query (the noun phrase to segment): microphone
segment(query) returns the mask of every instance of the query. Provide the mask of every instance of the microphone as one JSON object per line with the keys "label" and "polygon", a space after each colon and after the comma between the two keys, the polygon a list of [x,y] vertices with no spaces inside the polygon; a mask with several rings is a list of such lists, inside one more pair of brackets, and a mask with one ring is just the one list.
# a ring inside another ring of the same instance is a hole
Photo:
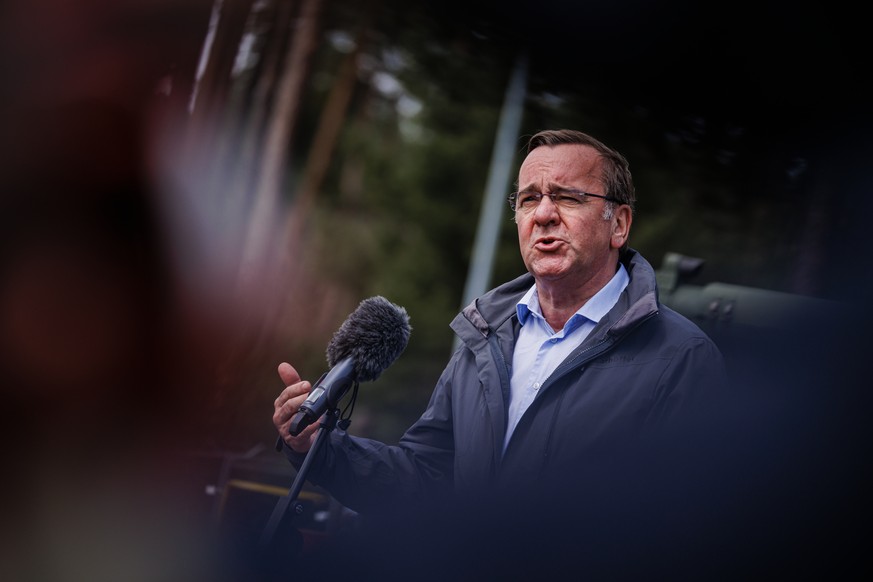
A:
{"label": "microphone", "polygon": [[335,407],[354,382],[375,380],[405,350],[411,331],[408,315],[404,308],[397,306],[380,295],[362,301],[359,305],[334,334],[326,350],[327,361],[331,369],[319,379],[292,419],[289,434],[296,436],[328,410]]}

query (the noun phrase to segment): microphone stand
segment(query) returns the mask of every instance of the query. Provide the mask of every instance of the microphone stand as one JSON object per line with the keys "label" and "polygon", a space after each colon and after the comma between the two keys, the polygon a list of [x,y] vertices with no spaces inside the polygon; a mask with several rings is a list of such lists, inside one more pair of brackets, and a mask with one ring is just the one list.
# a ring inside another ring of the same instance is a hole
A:
{"label": "microphone stand", "polygon": [[290,508],[292,516],[302,514],[304,510],[303,505],[297,501],[299,495],[302,490],[308,472],[316,454],[337,424],[340,415],[339,408],[332,407],[324,415],[317,433],[316,438],[306,455],[287,494],[278,501],[262,534],[260,545],[262,551],[267,549],[272,545],[274,536],[286,513]]}

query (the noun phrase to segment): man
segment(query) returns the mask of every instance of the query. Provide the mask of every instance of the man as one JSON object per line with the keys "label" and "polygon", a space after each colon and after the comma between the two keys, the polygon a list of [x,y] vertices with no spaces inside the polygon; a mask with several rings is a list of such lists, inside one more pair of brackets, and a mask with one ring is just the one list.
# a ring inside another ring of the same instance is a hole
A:
{"label": "man", "polygon": [[[590,136],[573,130],[542,131],[531,138],[519,174],[518,191],[509,198],[517,225],[520,249],[528,273],[475,299],[450,325],[462,341],[440,378],[425,412],[394,447],[334,431],[313,465],[311,480],[326,487],[340,502],[362,512],[378,513],[392,507],[412,507],[417,499],[462,499],[467,507],[482,507],[481,502],[506,501],[502,508],[530,505],[545,508],[579,498],[590,499],[593,491],[627,491],[634,478],[629,470],[667,436],[690,426],[710,395],[718,395],[726,384],[722,355],[712,341],[694,324],[658,302],[654,270],[644,258],[627,246],[634,212],[634,187],[625,157]],[[285,362],[278,369],[286,388],[276,400],[273,420],[292,462],[299,463],[314,439],[314,425],[295,438],[289,435],[289,422],[311,387]]]}

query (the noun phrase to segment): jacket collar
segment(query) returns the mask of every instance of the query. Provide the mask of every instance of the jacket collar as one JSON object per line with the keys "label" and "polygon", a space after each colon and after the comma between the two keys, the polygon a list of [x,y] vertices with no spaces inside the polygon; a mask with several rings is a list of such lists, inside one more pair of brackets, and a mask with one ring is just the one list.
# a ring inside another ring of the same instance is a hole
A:
{"label": "jacket collar", "polygon": [[606,334],[614,338],[624,335],[649,316],[659,311],[658,291],[654,269],[637,251],[628,248],[620,259],[627,269],[630,276],[630,283],[613,308],[591,334],[595,336],[600,329],[604,329]]}

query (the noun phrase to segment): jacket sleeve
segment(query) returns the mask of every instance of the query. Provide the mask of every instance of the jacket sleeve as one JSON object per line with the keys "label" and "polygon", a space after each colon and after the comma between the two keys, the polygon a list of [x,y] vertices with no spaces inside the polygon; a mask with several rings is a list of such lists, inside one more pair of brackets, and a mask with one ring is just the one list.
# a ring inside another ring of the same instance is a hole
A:
{"label": "jacket sleeve", "polygon": [[[457,360],[457,353],[448,364],[436,386],[427,407],[422,415],[404,434],[397,445],[390,445],[371,439],[351,435],[341,430],[333,431],[313,460],[309,480],[325,488],[342,504],[358,512],[383,511],[387,508],[394,510],[422,504],[423,500],[438,502],[451,492],[453,479],[454,445],[452,418],[451,385],[452,372]],[[285,447],[286,454],[294,466],[299,467],[305,457]]]}

